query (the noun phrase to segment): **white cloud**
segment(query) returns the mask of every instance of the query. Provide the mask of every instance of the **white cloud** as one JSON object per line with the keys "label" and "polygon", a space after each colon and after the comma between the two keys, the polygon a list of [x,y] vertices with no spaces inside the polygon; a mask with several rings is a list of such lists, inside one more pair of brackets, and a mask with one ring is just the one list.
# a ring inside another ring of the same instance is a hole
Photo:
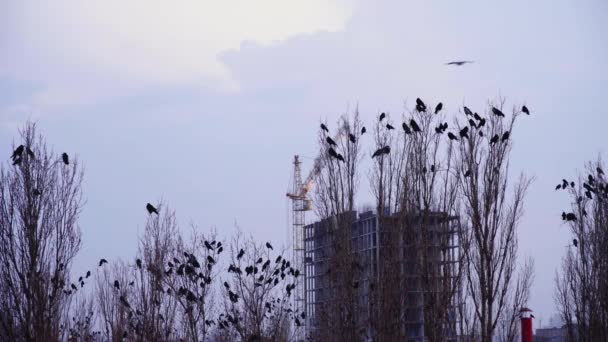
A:
{"label": "white cloud", "polygon": [[144,85],[192,84],[207,87],[230,89],[237,87],[228,70],[217,57],[221,52],[238,48],[243,41],[251,41],[264,45],[285,40],[293,36],[321,31],[337,31],[342,29],[352,12],[352,0],[183,0],[175,1],[153,0],[102,0],[98,1],[62,0],[43,3],[35,1],[17,2],[0,11],[0,68],[0,76],[44,84],[45,89],[33,98],[34,102],[49,105],[58,105],[90,100],[125,92]]}

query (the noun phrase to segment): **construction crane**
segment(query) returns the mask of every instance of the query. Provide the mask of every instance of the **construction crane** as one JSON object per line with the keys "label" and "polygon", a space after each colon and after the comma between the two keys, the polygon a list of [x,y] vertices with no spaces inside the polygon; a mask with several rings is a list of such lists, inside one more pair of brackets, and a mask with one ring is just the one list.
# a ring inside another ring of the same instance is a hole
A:
{"label": "construction crane", "polygon": [[[300,270],[301,274],[295,281],[295,288],[293,293],[294,307],[294,311],[299,313],[306,312],[303,327],[298,327],[294,326],[295,334],[295,341],[304,341],[308,333],[309,321],[311,317],[311,313],[307,309],[307,297],[306,280],[307,272],[305,256],[304,234],[305,216],[305,212],[312,210],[312,200],[308,197],[308,193],[312,190],[315,180],[322,170],[324,165],[323,160],[323,155],[319,155],[315,158],[313,166],[306,179],[302,182],[301,169],[301,162],[299,156],[295,154],[293,164],[293,183],[291,191],[285,195],[291,200],[292,206],[292,239],[293,259],[296,269]],[[339,130],[335,138],[336,142],[344,133],[347,128],[343,126]]]}

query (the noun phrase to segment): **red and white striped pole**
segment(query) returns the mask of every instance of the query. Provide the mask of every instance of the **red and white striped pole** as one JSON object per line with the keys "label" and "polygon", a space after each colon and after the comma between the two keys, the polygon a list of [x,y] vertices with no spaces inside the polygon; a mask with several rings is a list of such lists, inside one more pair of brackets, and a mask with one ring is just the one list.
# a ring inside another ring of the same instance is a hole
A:
{"label": "red and white striped pole", "polygon": [[520,310],[521,324],[521,342],[533,342],[533,315],[531,314],[532,310],[525,307]]}

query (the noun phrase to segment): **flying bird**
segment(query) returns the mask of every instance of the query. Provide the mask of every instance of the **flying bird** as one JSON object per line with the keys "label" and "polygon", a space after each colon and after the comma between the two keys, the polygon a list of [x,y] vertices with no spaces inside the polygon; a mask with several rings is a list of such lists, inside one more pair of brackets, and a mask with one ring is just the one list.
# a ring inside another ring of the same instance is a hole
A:
{"label": "flying bird", "polygon": [[522,105],[522,112],[523,112],[528,115],[530,115],[529,109],[524,105],[523,107]]}
{"label": "flying bird", "polygon": [[502,111],[495,107],[492,107],[492,113],[497,116],[500,117],[505,117],[505,115]]}
{"label": "flying bird", "polygon": [[439,102],[436,107],[434,113],[437,114],[438,114],[438,112],[442,110],[443,106],[444,105],[440,102]]}
{"label": "flying bird", "polygon": [[421,128],[418,125],[414,119],[411,119],[410,121],[410,125],[413,131],[416,132],[421,132]]}
{"label": "flying bird", "polygon": [[62,152],[62,160],[65,165],[69,165],[69,159],[68,154],[64,152],[63,154]]}
{"label": "flying bird", "polygon": [[147,202],[146,208],[149,213],[150,214],[154,213],[158,215],[159,214],[157,210],[152,204],[148,203]]}
{"label": "flying bird", "polygon": [[470,64],[475,62],[473,61],[464,60],[460,61],[452,61],[445,64],[446,65],[448,65],[461,66],[465,64]]}
{"label": "flying bird", "polygon": [[328,132],[329,132],[329,131],[326,125],[325,124],[321,124],[320,127],[323,131]]}
{"label": "flying bird", "polygon": [[379,121],[382,121],[386,116],[387,115],[383,112],[382,112],[379,117]]}

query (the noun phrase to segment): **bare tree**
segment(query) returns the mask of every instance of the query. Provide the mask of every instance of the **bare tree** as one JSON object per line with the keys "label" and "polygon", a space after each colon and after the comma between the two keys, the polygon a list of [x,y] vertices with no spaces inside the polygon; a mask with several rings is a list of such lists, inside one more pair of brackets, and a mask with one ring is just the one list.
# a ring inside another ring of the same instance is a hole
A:
{"label": "bare tree", "polygon": [[356,341],[361,337],[359,329],[361,320],[357,315],[358,292],[356,285],[360,275],[360,267],[351,245],[352,232],[351,228],[354,220],[355,198],[358,186],[360,155],[360,140],[363,136],[361,123],[357,110],[351,117],[344,115],[340,118],[336,135],[332,136],[329,132],[321,131],[319,137],[321,171],[316,180],[315,197],[316,211],[325,224],[323,230],[316,233],[319,238],[315,240],[315,244],[322,244],[326,258],[323,265],[319,264],[316,272],[316,284],[323,290],[323,299],[319,299],[315,311],[316,320],[318,324],[315,330],[315,338],[327,341],[346,340]]}
{"label": "bare tree", "polygon": [[48,148],[42,136],[37,134],[36,125],[28,122],[20,133],[19,145],[12,156],[12,165],[0,168],[0,265],[0,338],[8,340],[59,340],[61,334],[62,318],[69,309],[72,290],[68,287],[72,262],[80,248],[81,235],[77,220],[84,202],[82,197],[81,186],[84,171],[75,157],[65,163]]}
{"label": "bare tree", "polygon": [[[514,124],[521,111],[515,109],[509,119],[503,112],[502,103],[498,108],[490,105],[484,118],[466,108],[464,113],[470,121],[468,139],[461,139],[459,145],[459,173],[461,177],[462,205],[463,214],[468,228],[468,236],[463,245],[465,263],[468,267],[466,274],[467,291],[473,309],[475,323],[479,333],[478,340],[490,342],[494,336],[499,322],[503,319],[510,304],[509,299],[516,298],[509,294],[518,287],[516,273],[518,239],[517,238],[517,227],[523,212],[524,197],[531,180],[521,175],[515,183],[513,192],[509,194],[509,164]],[[519,281],[525,281],[525,277],[520,277]]]}
{"label": "bare tree", "polygon": [[293,336],[289,329],[292,321],[299,327],[304,321],[306,315],[301,312],[294,312],[291,307],[290,300],[291,294],[295,287],[295,279],[300,276],[301,271],[294,268],[288,260],[284,258],[284,253],[274,253],[274,247],[268,243],[257,242],[252,238],[244,239],[240,230],[233,238],[230,245],[230,264],[228,268],[227,278],[222,285],[223,311],[218,318],[217,324],[225,339],[237,339],[243,341],[293,341]]}
{"label": "bare tree", "polygon": [[[440,341],[455,335],[456,320],[449,315],[457,308],[460,278],[461,256],[458,252],[459,227],[457,217],[458,178],[455,174],[452,145],[445,143],[443,121],[445,117],[441,112],[434,113],[418,98],[416,109],[403,117],[401,126],[390,121],[390,115],[382,114],[376,126],[375,139],[377,152],[390,146],[390,152],[376,156],[371,176],[372,191],[376,198],[380,227],[380,259],[376,290],[373,297],[377,310],[374,327],[380,341],[390,340],[398,336],[402,338],[415,335],[424,336],[431,341]],[[398,126],[400,134],[393,131],[392,125]],[[424,331],[415,331],[423,326],[424,320]]]}
{"label": "bare tree", "polygon": [[578,184],[564,180],[557,188],[567,191],[571,199],[571,211],[562,213],[562,218],[569,226],[573,239],[563,260],[561,273],[556,276],[556,293],[555,298],[563,319],[566,324],[570,341],[599,341],[608,339],[608,185],[604,173],[602,160],[588,164],[588,175],[579,177]]}

